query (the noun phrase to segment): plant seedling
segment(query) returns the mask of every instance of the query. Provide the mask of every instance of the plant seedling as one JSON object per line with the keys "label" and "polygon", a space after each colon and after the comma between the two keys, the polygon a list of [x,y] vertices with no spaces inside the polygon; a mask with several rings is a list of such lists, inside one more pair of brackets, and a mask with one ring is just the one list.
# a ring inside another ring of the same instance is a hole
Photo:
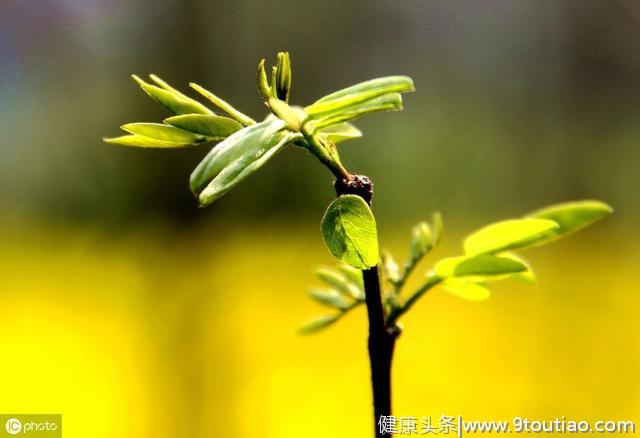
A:
{"label": "plant seedling", "polygon": [[462,255],[436,261],[417,288],[405,292],[406,282],[417,266],[442,240],[443,224],[440,214],[435,213],[429,221],[420,222],[412,229],[409,257],[400,268],[389,253],[380,253],[375,219],[371,209],[374,185],[367,176],[350,173],[341,162],[337,144],[363,135],[351,122],[359,117],[380,112],[402,110],[402,94],[415,90],[412,79],[406,76],[391,76],[366,81],[329,94],[305,107],[290,105],[292,76],[289,53],[280,52],[268,75],[264,59],[258,65],[257,88],[270,114],[257,122],[200,85],[191,83],[191,87],[211,103],[217,112],[177,90],[155,75],[147,82],[134,75],[134,79],[149,96],[167,109],[170,115],[160,123],[129,123],[121,127],[128,134],[104,140],[109,143],[138,147],[163,148],[180,148],[218,142],[195,168],[190,177],[190,187],[202,207],[209,205],[268,162],[287,146],[303,148],[318,159],[335,177],[334,186],[337,196],[327,209],[321,222],[322,237],[328,249],[340,263],[335,269],[320,268],[314,273],[327,286],[309,291],[310,298],[334,310],[331,314],[312,320],[299,330],[305,334],[314,333],[333,324],[361,304],[366,305],[369,323],[368,345],[374,406],[374,427],[378,438],[388,433],[378,423],[391,415],[391,369],[395,343],[401,330],[398,321],[424,294],[438,286],[444,291],[470,301],[484,301],[490,296],[489,283],[510,278],[533,283],[535,277],[530,266],[516,251],[548,243],[577,231],[612,213],[611,207],[601,201],[587,200],[553,205],[520,217],[491,224],[472,233],[464,240]]}

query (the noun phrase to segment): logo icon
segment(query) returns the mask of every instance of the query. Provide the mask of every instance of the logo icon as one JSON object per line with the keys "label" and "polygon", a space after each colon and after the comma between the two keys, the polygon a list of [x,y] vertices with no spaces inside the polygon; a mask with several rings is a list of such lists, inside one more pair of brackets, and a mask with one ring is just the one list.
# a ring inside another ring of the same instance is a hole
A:
{"label": "logo icon", "polygon": [[14,435],[18,434],[22,429],[22,424],[19,419],[13,418],[11,418],[7,420],[6,425],[6,430],[9,434]]}

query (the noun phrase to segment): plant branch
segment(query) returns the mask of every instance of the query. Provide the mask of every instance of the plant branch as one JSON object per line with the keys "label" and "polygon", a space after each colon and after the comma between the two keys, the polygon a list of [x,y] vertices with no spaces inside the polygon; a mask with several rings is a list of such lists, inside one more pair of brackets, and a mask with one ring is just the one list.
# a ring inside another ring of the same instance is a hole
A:
{"label": "plant branch", "polygon": [[387,318],[387,325],[394,325],[398,318],[404,314],[427,292],[443,280],[432,272],[428,274],[427,280],[408,298],[402,307],[396,308],[391,312]]}
{"label": "plant branch", "polygon": [[[391,375],[393,355],[396,340],[401,331],[394,325],[387,325],[382,298],[378,266],[373,267],[362,271],[365,293],[365,301],[367,309],[369,324],[368,348],[370,363],[374,413],[374,427],[376,437],[383,437],[378,426],[379,418],[390,416],[392,411],[391,386]],[[347,178],[337,179],[334,185],[338,195],[349,194],[360,196],[370,205],[373,194],[373,185],[368,177],[360,175],[351,175]]]}
{"label": "plant branch", "polygon": [[403,272],[400,278],[395,282],[393,284],[396,294],[400,294],[404,285],[419,262],[422,257],[416,259],[412,257],[412,258],[405,263]]}
{"label": "plant branch", "polygon": [[300,131],[306,139],[308,150],[320,160],[334,175],[337,179],[336,181],[348,180],[352,176],[341,163],[337,154],[330,148],[321,143],[318,138],[314,133],[310,131],[308,126],[307,121],[303,121],[300,127]]}
{"label": "plant branch", "polygon": [[368,347],[370,362],[374,409],[374,425],[376,437],[382,437],[379,426],[380,418],[391,416],[392,410],[391,386],[392,376],[392,365],[395,343],[400,331],[396,326],[388,327],[385,321],[384,308],[382,304],[378,268],[377,266],[367,270],[363,270],[363,277],[365,284],[366,302],[369,321],[369,330]]}

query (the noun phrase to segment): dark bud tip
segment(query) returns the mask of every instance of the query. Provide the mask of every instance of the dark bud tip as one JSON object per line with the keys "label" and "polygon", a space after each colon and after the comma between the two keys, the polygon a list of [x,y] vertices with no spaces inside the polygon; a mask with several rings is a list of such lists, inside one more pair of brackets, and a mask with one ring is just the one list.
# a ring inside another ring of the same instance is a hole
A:
{"label": "dark bud tip", "polygon": [[343,195],[350,194],[359,196],[364,199],[366,203],[370,205],[373,197],[373,184],[369,177],[362,175],[351,175],[347,178],[337,179],[334,183],[334,185],[337,195]]}
{"label": "dark bud tip", "polygon": [[283,101],[287,101],[288,99],[288,90],[286,90],[280,87],[277,87],[276,92],[278,99],[282,100]]}

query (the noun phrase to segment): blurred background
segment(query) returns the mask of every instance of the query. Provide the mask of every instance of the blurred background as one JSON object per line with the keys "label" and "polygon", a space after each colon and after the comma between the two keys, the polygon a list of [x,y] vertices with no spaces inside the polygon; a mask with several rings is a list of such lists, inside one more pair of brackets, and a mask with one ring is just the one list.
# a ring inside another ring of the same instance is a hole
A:
{"label": "blurred background", "polygon": [[332,91],[372,77],[404,73],[414,78],[418,92],[406,96],[404,113],[375,115],[358,122],[366,137],[341,146],[348,168],[371,176],[377,185],[374,205],[383,245],[404,258],[411,225],[441,210],[448,231],[438,256],[456,255],[461,237],[488,221],[517,216],[543,205],[573,199],[598,198],[616,208],[615,216],[563,242],[527,253],[540,278],[538,285],[500,284],[488,302],[475,305],[435,290],[406,318],[394,370],[396,415],[426,416],[461,415],[473,419],[631,419],[640,424],[640,301],[635,268],[640,262],[640,241],[637,173],[640,167],[640,3],[632,1],[342,1],[302,2],[298,1],[112,0],[0,0],[0,412],[63,413],[64,437],[203,437],[362,437],[370,435],[370,402],[364,308],[318,336],[298,337],[296,328],[312,316],[327,312],[305,297],[315,266],[334,263],[320,239],[319,220],[333,196],[330,174],[305,152],[291,148],[211,207],[199,210],[188,188],[188,175],[207,149],[152,151],[106,145],[100,138],[116,135],[124,122],[161,120],[164,111],[141,91],[128,75],[155,73],[185,91],[190,80],[200,83],[256,118],[266,113],[255,88],[255,68],[260,57],[274,60],[277,50],[291,51],[294,71],[292,102],[304,105]]}

